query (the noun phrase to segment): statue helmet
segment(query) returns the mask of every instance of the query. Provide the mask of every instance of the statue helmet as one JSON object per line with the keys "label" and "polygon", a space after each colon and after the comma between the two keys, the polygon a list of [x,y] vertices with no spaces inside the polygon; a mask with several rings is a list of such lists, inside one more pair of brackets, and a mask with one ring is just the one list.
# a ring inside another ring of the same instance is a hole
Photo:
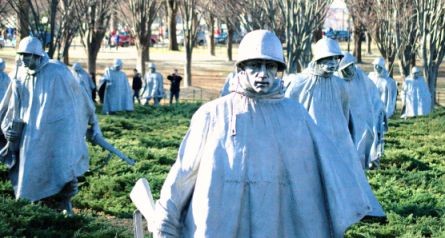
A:
{"label": "statue helmet", "polygon": [[4,71],[5,67],[6,67],[6,63],[3,58],[0,58],[0,72]]}
{"label": "statue helmet", "polygon": [[82,68],[80,64],[76,62],[77,63],[72,64],[74,65],[72,66],[75,71],[80,71]]}
{"label": "statue helmet", "polygon": [[38,38],[31,36],[27,36],[20,41],[19,46],[17,52],[17,54],[26,54],[24,53],[37,55],[43,57],[44,57],[45,53],[43,49],[42,44]]}
{"label": "statue helmet", "polygon": [[123,65],[123,63],[121,59],[117,58],[116,60],[115,58],[114,65],[116,67],[122,67]]}
{"label": "statue helmet", "polygon": [[156,69],[156,65],[153,63],[149,63],[148,66],[148,68],[151,68]]}
{"label": "statue helmet", "polygon": [[353,55],[348,52],[344,51],[342,51],[343,57],[339,64],[339,70],[342,70],[348,67],[349,65],[354,64],[356,63],[356,59]]}
{"label": "statue helmet", "polygon": [[314,58],[313,56],[313,61],[317,61],[323,58],[325,58],[335,56],[339,56],[341,59],[343,56],[340,47],[337,41],[327,37],[324,37],[318,41],[314,46],[313,48],[313,52]]}
{"label": "statue helmet", "polygon": [[250,32],[244,36],[239,46],[238,51],[238,56],[236,66],[238,66],[242,63],[249,60],[260,59],[269,60],[274,61],[278,63],[278,70],[280,71],[285,70],[286,66],[284,58],[282,45],[279,39],[273,32],[265,30],[256,30],[251,32]]}
{"label": "statue helmet", "polygon": [[374,65],[378,65],[382,67],[383,68],[385,68],[385,61],[383,57],[377,57],[377,58],[373,60],[372,64]]}
{"label": "statue helmet", "polygon": [[411,71],[412,73],[413,74],[421,72],[420,71],[420,69],[418,67],[414,66]]}

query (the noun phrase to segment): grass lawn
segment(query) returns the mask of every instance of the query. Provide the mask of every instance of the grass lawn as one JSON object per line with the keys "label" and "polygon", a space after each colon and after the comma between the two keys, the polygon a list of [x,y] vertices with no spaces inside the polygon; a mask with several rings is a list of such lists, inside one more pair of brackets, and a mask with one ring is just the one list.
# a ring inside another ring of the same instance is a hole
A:
{"label": "grass lawn", "polygon": [[[196,103],[183,103],[175,107],[163,106],[156,109],[137,106],[135,113],[121,113],[111,116],[98,116],[105,137],[119,149],[138,161],[134,167],[130,167],[115,157],[109,159],[107,154],[100,147],[89,145],[91,160],[91,171],[80,179],[80,191],[73,200],[76,216],[67,218],[37,203],[31,204],[13,199],[12,188],[7,176],[7,169],[0,165],[0,237],[132,237],[131,215],[135,208],[129,198],[129,192],[138,178],[144,177],[149,180],[155,197],[159,197],[159,191],[171,165],[175,160],[179,145],[186,132],[192,115],[200,104]],[[386,136],[385,155],[381,163],[381,170],[368,172],[368,178],[387,215],[387,221],[375,220],[367,220],[355,225],[348,230],[346,237],[445,237],[445,144],[445,108],[438,107],[432,115],[408,120],[394,119],[390,120],[390,130]]]}

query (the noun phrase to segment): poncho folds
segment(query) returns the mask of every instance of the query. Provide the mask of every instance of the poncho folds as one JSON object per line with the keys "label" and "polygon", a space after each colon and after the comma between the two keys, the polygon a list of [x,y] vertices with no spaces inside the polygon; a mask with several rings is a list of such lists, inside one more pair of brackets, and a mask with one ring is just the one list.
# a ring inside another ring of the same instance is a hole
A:
{"label": "poncho folds", "polygon": [[8,75],[0,70],[0,101],[1,101],[9,85],[10,81],[10,79]]}
{"label": "poncho folds", "polygon": [[397,84],[395,80],[388,76],[387,70],[383,69],[383,71],[380,75],[374,72],[369,73],[369,77],[377,87],[379,91],[381,100],[384,105],[387,118],[388,118],[392,117],[395,111],[396,106],[397,92]]}
{"label": "poncho folds", "polygon": [[144,86],[142,98],[161,98],[164,96],[163,79],[162,75],[160,73],[156,72],[152,73],[153,72],[149,72],[145,74],[144,79]]}
{"label": "poncho folds", "polygon": [[82,69],[79,70],[81,71],[72,70],[73,75],[76,80],[86,92],[89,97],[92,97],[92,93],[93,91],[96,87],[95,82],[93,82],[93,81],[86,71]]}
{"label": "poncho folds", "polygon": [[17,77],[18,81],[12,81],[0,106],[1,128],[5,132],[15,116],[15,108],[10,102],[14,99],[14,92],[16,87],[20,99],[19,114],[26,124],[22,133],[18,160],[7,165],[12,166],[10,172],[10,178],[15,191],[16,198],[22,198],[34,201],[53,195],[59,192],[65,184],[82,175],[88,168],[88,151],[85,141],[85,135],[88,121],[94,119],[94,107],[91,101],[79,86],[66,66],[58,62],[43,57],[40,67],[34,72],[21,68]]}
{"label": "poncho folds", "polygon": [[[345,78],[345,86],[348,94],[352,121],[352,138],[358,153],[358,155],[364,169],[367,169],[371,161],[378,159],[382,156],[379,149],[383,142],[383,138],[385,118],[385,113],[383,105],[380,100],[380,96],[377,88],[373,83],[360,68],[355,66],[355,74],[350,78]],[[338,75],[343,76],[340,70]]]}
{"label": "poncho folds", "polygon": [[357,222],[370,211],[370,204],[361,186],[363,177],[357,177],[350,165],[343,160],[333,144],[322,134],[303,107],[297,102],[283,97],[281,80],[276,80],[271,93],[259,96],[245,87],[248,83],[238,83],[235,92],[205,104],[193,116],[190,127],[180,147],[177,159],[166,179],[156,206],[156,228],[164,233],[162,237],[322,237],[342,237],[346,228]]}
{"label": "poncho folds", "polygon": [[124,72],[110,68],[108,68],[105,72],[100,84],[107,83],[104,95],[104,101],[102,109],[102,113],[106,114],[110,112],[127,111],[133,111],[134,107],[132,97],[132,90],[129,84],[127,77]]}
{"label": "poncho folds", "polygon": [[423,77],[414,78],[410,77],[407,77],[403,84],[402,89],[401,96],[402,102],[404,106],[404,109],[402,113],[402,118],[418,116],[424,115],[428,115],[431,111],[431,95],[427,86],[423,78]]}
{"label": "poncho folds", "polygon": [[372,207],[372,211],[366,215],[375,216],[384,216],[383,210],[374,195],[367,181],[351,136],[349,129],[353,127],[351,117],[348,93],[347,94],[346,83],[343,79],[333,75],[328,77],[321,76],[316,72],[314,63],[311,63],[303,73],[289,75],[290,83],[286,91],[286,96],[300,102],[304,106],[315,123],[336,147],[340,156],[335,159],[337,162],[341,160],[350,167],[353,172],[359,178],[360,185],[366,192]]}

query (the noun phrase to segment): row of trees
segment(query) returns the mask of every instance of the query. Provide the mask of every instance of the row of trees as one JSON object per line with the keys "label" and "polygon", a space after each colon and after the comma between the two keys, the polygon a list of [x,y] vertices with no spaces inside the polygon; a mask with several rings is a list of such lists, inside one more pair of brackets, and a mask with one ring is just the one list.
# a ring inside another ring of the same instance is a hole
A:
{"label": "row of trees", "polygon": [[[263,0],[259,1],[237,0],[220,1],[216,0],[207,1],[203,0],[131,0],[127,1],[104,0],[0,0],[3,6],[9,6],[4,12],[16,15],[19,38],[31,34],[42,39],[51,58],[57,58],[69,64],[69,49],[73,39],[78,33],[88,56],[88,69],[90,73],[95,74],[97,56],[111,20],[115,16],[127,25],[135,37],[138,54],[138,64],[143,71],[145,62],[149,61],[149,50],[151,30],[151,25],[156,17],[168,19],[170,50],[179,50],[176,38],[176,15],[181,15],[183,25],[185,53],[185,86],[191,86],[191,65],[194,42],[197,33],[200,27],[201,18],[207,22],[210,35],[210,55],[215,53],[214,30],[215,20],[226,24],[228,36],[227,47],[227,54],[228,60],[232,60],[232,41],[234,32],[239,31],[242,27],[248,31],[261,28],[273,30],[282,36],[286,36],[288,56],[288,64],[291,71],[305,67],[310,59],[310,44],[312,40],[312,30],[321,27],[327,7],[333,0],[317,0],[315,6],[311,0],[300,1],[280,0]],[[45,18],[48,22],[41,22]]]}
{"label": "row of trees", "polygon": [[436,104],[436,90],[438,71],[445,55],[445,0],[345,0],[350,11],[353,21],[355,46],[354,55],[358,56],[359,61],[361,61],[361,43],[360,36],[367,32],[372,36],[381,54],[385,59],[389,70],[392,76],[393,72],[394,64],[398,64],[401,76],[405,77],[409,75],[411,67],[416,65],[416,58],[420,58],[429,87],[432,94],[433,106]]}
{"label": "row of trees", "polygon": [[[114,16],[127,25],[135,37],[138,54],[138,65],[143,71],[145,63],[150,59],[149,53],[151,26],[156,18],[168,19],[169,50],[179,50],[176,38],[176,23],[177,15],[181,16],[183,25],[185,57],[185,86],[191,86],[191,66],[194,42],[202,19],[206,22],[210,34],[209,53],[215,55],[214,28],[216,20],[226,24],[228,33],[227,52],[227,59],[232,61],[232,35],[242,28],[248,31],[261,28],[275,31],[285,43],[287,68],[289,73],[300,71],[311,61],[311,44],[320,37],[315,33],[320,31],[332,0],[260,0],[256,1],[242,0],[131,0],[127,1],[103,0],[0,0],[0,10],[6,13],[16,12],[20,36],[25,36],[31,33],[44,39],[44,32],[50,32],[50,39],[46,43],[48,54],[52,58],[56,52],[60,52],[56,57],[68,63],[68,51],[74,36],[79,35],[88,55],[88,69],[90,73],[96,73],[96,59],[104,37]],[[345,0],[353,21],[354,54],[361,62],[361,53],[362,35],[366,34],[374,40],[381,54],[386,60],[391,73],[395,62],[399,65],[401,75],[407,76],[417,57],[422,59],[424,71],[432,94],[435,95],[438,69],[445,55],[445,0]],[[42,24],[41,20],[44,15],[48,20],[47,24]]]}

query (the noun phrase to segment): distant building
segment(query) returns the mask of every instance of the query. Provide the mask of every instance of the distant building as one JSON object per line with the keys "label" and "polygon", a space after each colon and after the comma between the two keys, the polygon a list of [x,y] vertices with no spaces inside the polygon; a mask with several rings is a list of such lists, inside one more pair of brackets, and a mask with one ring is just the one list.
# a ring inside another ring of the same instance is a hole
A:
{"label": "distant building", "polygon": [[327,13],[326,19],[324,24],[323,29],[327,29],[331,28],[334,30],[346,30],[351,29],[352,24],[350,18],[349,12],[345,3],[343,0],[334,0],[329,9]]}

